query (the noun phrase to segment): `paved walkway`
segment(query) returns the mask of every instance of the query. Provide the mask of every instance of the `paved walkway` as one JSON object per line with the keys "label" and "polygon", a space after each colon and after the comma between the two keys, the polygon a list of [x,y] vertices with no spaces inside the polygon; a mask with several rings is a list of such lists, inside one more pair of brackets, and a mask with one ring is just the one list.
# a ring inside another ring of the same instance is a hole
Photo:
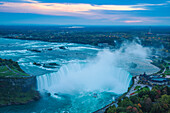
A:
{"label": "paved walkway", "polygon": [[[132,95],[129,95],[137,91],[136,89],[135,91],[135,87],[138,86],[142,86],[138,89],[144,88],[142,87],[148,86],[150,90],[153,88],[147,85],[142,84],[138,84],[139,79],[138,76],[135,80],[134,78],[134,84],[130,90],[126,95],[126,97],[130,97]],[[138,93],[134,94],[133,95],[133,96],[137,94]]]}
{"label": "paved walkway", "polygon": [[13,70],[7,65],[5,66],[11,71],[17,75],[21,76],[21,75]]}
{"label": "paved walkway", "polygon": [[163,65],[164,69],[162,72],[162,73],[159,74],[164,74],[166,70],[166,67],[164,66]]}

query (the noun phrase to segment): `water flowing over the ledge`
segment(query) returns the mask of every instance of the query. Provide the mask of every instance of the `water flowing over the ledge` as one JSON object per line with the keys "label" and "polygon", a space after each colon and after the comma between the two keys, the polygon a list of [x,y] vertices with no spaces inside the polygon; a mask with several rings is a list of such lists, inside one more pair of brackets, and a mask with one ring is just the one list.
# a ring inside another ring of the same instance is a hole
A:
{"label": "water flowing over the ledge", "polygon": [[98,54],[96,58],[87,63],[78,62],[76,63],[71,63],[64,65],[60,68],[58,72],[47,74],[40,76],[37,77],[38,89],[40,91],[44,91],[44,90],[54,95],[55,93],[59,93],[70,94],[82,92],[95,91],[103,92],[104,91],[109,92],[113,92],[117,94],[121,94],[127,91],[128,88],[132,77],[129,72],[115,66],[114,67],[113,55],[114,54],[109,51],[103,51]]}

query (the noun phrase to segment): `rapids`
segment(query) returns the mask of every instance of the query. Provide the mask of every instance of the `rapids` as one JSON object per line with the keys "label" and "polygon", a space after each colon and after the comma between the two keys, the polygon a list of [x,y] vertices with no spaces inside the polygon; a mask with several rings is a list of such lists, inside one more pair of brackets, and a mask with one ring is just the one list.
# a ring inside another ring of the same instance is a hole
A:
{"label": "rapids", "polygon": [[[25,112],[26,113],[48,113],[59,113],[63,112],[78,113],[87,113],[92,112],[103,107],[111,102],[118,97],[123,93],[127,91],[129,86],[131,82],[132,75],[142,73],[144,72],[149,73],[157,72],[159,69],[149,63],[147,59],[148,55],[148,48],[144,48],[139,44],[134,43],[128,44],[124,44],[120,49],[114,50],[108,50],[102,49],[89,45],[78,44],[68,43],[56,43],[37,41],[20,40],[12,39],[8,39],[0,38],[0,58],[4,58],[11,59],[18,62],[22,69],[29,74],[37,76],[37,90],[41,92],[42,98],[38,101],[29,103],[25,105],[0,107],[1,112],[15,113],[13,112],[21,113]],[[60,64],[55,68],[51,68],[43,67],[43,64],[53,63]],[[132,62],[137,64],[137,67],[132,69],[130,65]],[[36,49],[42,52],[37,52],[29,51],[29,49]],[[34,62],[40,63],[41,66],[32,65]],[[66,50],[59,49],[60,46],[65,46]],[[52,48],[52,51],[47,49]]]}

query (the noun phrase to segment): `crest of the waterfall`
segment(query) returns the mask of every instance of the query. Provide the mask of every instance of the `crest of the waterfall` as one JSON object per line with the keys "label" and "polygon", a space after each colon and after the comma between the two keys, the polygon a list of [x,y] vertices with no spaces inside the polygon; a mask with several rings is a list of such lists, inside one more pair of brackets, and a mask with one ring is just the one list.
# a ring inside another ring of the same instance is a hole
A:
{"label": "crest of the waterfall", "polygon": [[120,94],[124,92],[128,89],[131,79],[131,75],[126,71],[120,68],[115,67],[114,62],[115,62],[114,55],[113,53],[108,50],[104,50],[104,51],[98,53],[97,57],[95,59],[91,60],[87,63],[83,63],[79,62],[75,63],[71,63],[64,65],[60,68],[58,72],[47,74],[37,77],[38,85],[38,90],[42,91],[45,90],[51,93],[51,94],[58,93],[67,93],[71,94],[76,93],[88,91],[111,91],[115,93]]}

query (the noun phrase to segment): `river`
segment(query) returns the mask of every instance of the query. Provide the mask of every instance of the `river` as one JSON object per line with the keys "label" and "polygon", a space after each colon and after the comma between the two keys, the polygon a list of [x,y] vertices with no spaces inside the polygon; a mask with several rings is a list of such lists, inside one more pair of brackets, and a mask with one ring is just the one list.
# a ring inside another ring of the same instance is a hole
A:
{"label": "river", "polygon": [[[149,74],[152,73],[157,72],[159,69],[151,64],[147,58],[146,51],[147,49],[137,44],[133,44],[123,47],[118,50],[114,50],[102,49],[94,46],[81,44],[67,43],[57,43],[38,41],[22,40],[12,39],[8,39],[0,38],[0,58],[11,59],[18,62],[22,69],[27,73],[32,75],[37,76],[37,90],[41,92],[42,98],[38,101],[29,103],[25,105],[16,105],[1,107],[0,110],[2,112],[15,113],[13,112],[22,113],[61,113],[65,112],[76,113],[87,113],[95,111],[99,109],[112,102],[116,98],[125,92],[126,92],[131,82],[132,75],[139,74],[145,72]],[[35,62],[41,65],[34,65],[34,61]],[[54,64],[49,66],[50,63]]]}

